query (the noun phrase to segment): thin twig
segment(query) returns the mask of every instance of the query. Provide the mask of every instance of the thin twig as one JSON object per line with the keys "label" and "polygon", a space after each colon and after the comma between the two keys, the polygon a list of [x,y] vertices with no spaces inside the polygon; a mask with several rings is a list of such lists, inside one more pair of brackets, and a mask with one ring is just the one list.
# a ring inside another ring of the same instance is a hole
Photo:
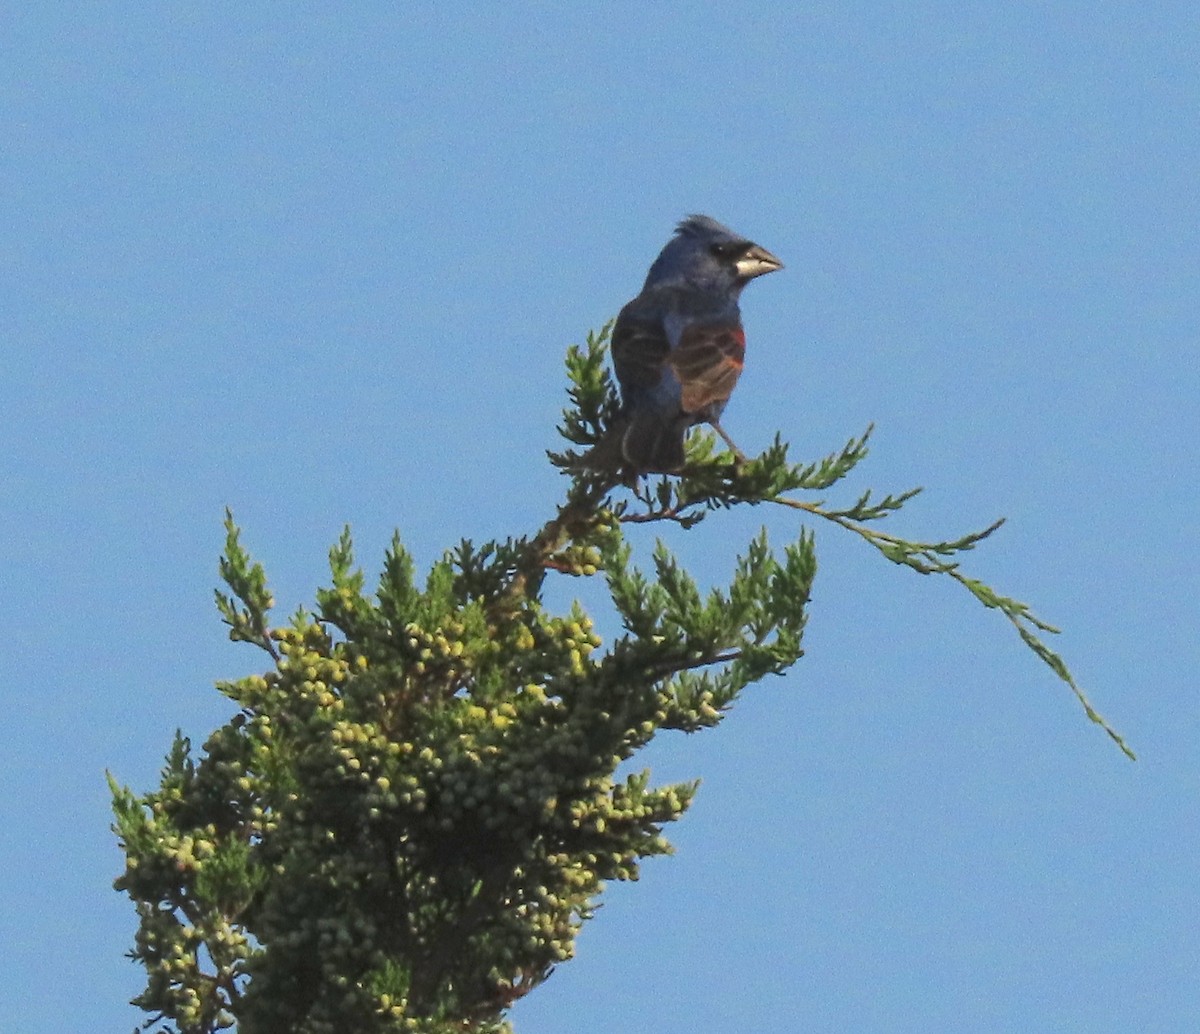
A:
{"label": "thin twig", "polygon": [[[895,563],[904,563],[924,573],[943,573],[965,587],[978,599],[983,599],[971,580],[961,573],[957,564],[940,559],[953,544],[912,542],[862,525],[842,513],[826,511],[820,505],[784,497],[776,497],[766,501],[819,516],[857,534]],[[994,603],[984,602],[1002,611],[1028,647],[1069,687],[1090,720],[1101,727],[1127,757],[1136,761],[1136,755],[1121,736],[1093,706],[1058,654],[1048,648],[1027,624],[1046,632],[1057,633],[1057,629],[1033,615],[1026,605],[996,594]],[[1003,524],[1003,517],[981,532],[968,537],[969,547],[991,534]],[[926,566],[917,566],[893,555],[889,548],[902,550],[902,557],[919,557]]]}

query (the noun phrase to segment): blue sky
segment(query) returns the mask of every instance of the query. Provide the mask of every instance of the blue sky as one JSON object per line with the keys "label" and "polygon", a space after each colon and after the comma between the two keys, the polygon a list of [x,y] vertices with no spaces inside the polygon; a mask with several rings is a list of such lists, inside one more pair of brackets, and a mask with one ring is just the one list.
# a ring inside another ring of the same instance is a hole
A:
{"label": "blue sky", "polygon": [[[894,525],[912,537],[957,535],[1006,514],[1011,523],[970,559],[969,568],[1065,628],[1057,643],[1095,702],[1141,754],[1128,763],[1005,625],[954,587],[899,571],[831,527],[817,527],[820,564],[804,658],[790,675],[753,687],[718,731],[656,743],[648,759],[658,779],[704,778],[695,809],[672,832],[678,856],[648,863],[639,886],[614,886],[571,961],[513,1013],[520,1034],[709,1030],[1189,1032],[1200,1028],[1198,880],[1196,453],[1200,276],[1200,13],[1185,3],[688,4],[24,5],[0,25],[0,217],[0,615],[8,643],[0,734],[0,1016],[19,1034],[131,1029],[141,972],[122,957],[134,932],[132,908],[108,887],[119,868],[102,772],[149,789],[176,726],[200,739],[228,713],[211,682],[255,670],[255,652],[226,642],[212,603],[223,506],[232,506],[285,611],[312,599],[329,545],[348,521],[373,572],[394,526],[426,563],[460,538],[519,534],[546,519],[563,485],[542,457],[563,401],[562,351],[627,301],[680,216],[705,211],[764,244],[788,265],[747,290],[748,368],[723,423],[748,451],[782,431],[797,456],[822,456],[875,421],[875,449],[843,492],[928,486]],[[796,516],[753,512],[714,520],[676,544],[704,580],[727,580],[735,551],[766,519],[776,542],[797,534]]]}

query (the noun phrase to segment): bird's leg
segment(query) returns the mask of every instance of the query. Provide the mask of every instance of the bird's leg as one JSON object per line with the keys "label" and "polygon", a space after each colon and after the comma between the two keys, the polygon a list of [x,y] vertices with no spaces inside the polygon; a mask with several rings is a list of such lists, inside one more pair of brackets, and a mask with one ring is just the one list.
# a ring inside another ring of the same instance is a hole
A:
{"label": "bird's leg", "polygon": [[724,429],[717,418],[712,418],[709,422],[733,453],[738,463],[747,463],[748,459]]}

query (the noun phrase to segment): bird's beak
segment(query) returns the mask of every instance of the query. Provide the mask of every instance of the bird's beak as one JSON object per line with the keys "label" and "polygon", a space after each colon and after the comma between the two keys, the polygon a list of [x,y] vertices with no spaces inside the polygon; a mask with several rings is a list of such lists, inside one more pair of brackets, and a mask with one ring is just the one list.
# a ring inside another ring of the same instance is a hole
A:
{"label": "bird's beak", "polygon": [[736,261],[736,267],[739,278],[749,280],[764,274],[783,268],[783,263],[774,255],[760,246],[754,244]]}

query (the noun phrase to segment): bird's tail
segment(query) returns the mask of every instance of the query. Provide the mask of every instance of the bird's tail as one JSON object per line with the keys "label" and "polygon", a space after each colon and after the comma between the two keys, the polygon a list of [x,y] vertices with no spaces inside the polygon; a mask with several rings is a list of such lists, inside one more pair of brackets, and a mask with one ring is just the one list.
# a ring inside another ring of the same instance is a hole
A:
{"label": "bird's tail", "polygon": [[689,425],[678,420],[670,420],[647,406],[630,412],[622,412],[613,422],[599,441],[581,457],[582,465],[595,470],[622,470],[633,479],[642,474],[657,473],[676,473],[684,466],[685,450],[685,436]]}
{"label": "bird's tail", "polygon": [[621,439],[623,456],[627,464],[639,473],[676,473],[684,466],[685,455],[684,442],[688,425],[666,415],[650,406],[636,407],[629,417],[628,425]]}

